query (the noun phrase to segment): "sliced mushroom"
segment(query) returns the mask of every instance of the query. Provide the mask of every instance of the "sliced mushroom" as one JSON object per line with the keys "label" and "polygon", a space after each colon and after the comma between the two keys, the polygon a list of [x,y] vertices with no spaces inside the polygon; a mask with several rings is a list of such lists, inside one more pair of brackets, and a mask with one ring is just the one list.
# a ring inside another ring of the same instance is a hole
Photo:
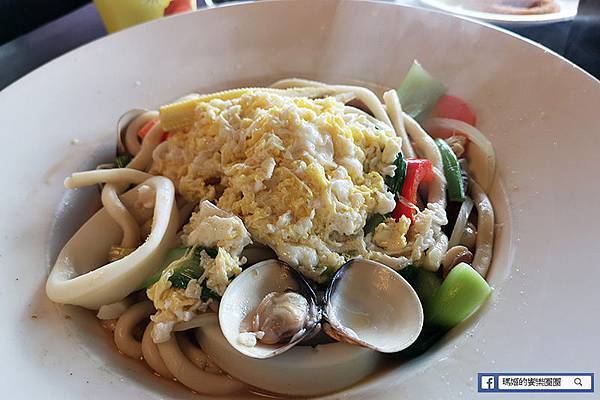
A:
{"label": "sliced mushroom", "polygon": [[458,243],[466,247],[471,251],[475,249],[476,244],[477,232],[477,228],[473,223],[469,222],[466,225],[461,237]]}
{"label": "sliced mushroom", "polygon": [[447,251],[442,261],[443,269],[443,276],[446,277],[453,267],[457,265],[462,262],[469,264],[473,261],[473,255],[466,246],[459,245],[451,248]]}
{"label": "sliced mushroom", "polygon": [[463,136],[458,135],[454,135],[450,137],[446,139],[445,139],[448,144],[457,158],[460,158],[464,154],[467,143],[467,139]]}

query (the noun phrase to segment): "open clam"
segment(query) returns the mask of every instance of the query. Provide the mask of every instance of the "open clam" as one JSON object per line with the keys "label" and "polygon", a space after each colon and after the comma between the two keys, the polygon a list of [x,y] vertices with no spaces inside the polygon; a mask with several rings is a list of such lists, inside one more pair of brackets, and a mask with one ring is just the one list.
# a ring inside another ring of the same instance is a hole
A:
{"label": "open clam", "polygon": [[319,301],[310,284],[295,270],[281,261],[273,259],[261,262],[243,271],[227,288],[220,303],[219,320],[224,337],[238,351],[252,358],[269,358],[282,353],[315,335],[323,327],[326,334],[335,340],[355,344],[385,353],[397,352],[407,347],[415,341],[421,331],[423,323],[423,310],[417,295],[410,285],[395,271],[377,262],[360,259],[350,260],[338,270],[327,289],[323,300]]}
{"label": "open clam", "polygon": [[149,121],[158,117],[158,112],[145,109],[132,109],[122,114],[117,123],[117,155],[128,154],[134,155],[138,153],[141,147],[141,144],[137,133],[141,127]]}
{"label": "open clam", "polygon": [[[219,322],[224,335],[230,344],[241,353],[254,358],[269,358],[282,353],[320,330],[321,311],[316,302],[316,295],[310,286],[301,275],[282,261],[272,259],[259,262],[245,270],[230,283],[221,300],[219,310]],[[268,339],[263,343],[255,328],[262,328]]]}

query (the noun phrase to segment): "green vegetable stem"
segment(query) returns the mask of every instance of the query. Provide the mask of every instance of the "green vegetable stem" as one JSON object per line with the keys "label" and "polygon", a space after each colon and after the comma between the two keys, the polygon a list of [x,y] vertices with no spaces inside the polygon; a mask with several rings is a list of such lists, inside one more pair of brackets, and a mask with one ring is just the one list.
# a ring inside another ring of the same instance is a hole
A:
{"label": "green vegetable stem", "polygon": [[460,165],[456,156],[445,140],[441,139],[436,139],[436,143],[440,151],[443,163],[444,173],[447,183],[447,189],[449,200],[457,202],[463,202],[465,198],[465,189]]}
{"label": "green vegetable stem", "polygon": [[415,60],[397,91],[401,105],[405,112],[410,115],[418,121],[425,119],[439,99],[447,92],[446,86],[440,81],[434,78]]}

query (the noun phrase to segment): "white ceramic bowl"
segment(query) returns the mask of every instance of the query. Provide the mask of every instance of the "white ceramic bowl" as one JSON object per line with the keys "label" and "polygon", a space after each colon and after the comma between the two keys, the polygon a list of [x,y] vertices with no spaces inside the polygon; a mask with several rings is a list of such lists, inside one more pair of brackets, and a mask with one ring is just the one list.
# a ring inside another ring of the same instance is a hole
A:
{"label": "white ceramic bowl", "polygon": [[282,77],[297,76],[336,82],[365,82],[375,89],[397,86],[414,58],[476,108],[480,128],[492,140],[497,152],[500,179],[492,192],[499,222],[494,261],[488,280],[495,288],[492,299],[479,313],[455,329],[425,355],[385,371],[343,393],[346,398],[474,398],[478,371],[593,371],[598,368],[597,333],[600,328],[599,260],[600,210],[597,206],[600,192],[595,183],[600,167],[599,82],[568,62],[538,46],[477,23],[429,11],[373,2],[300,1],[256,3],[213,9],[153,22],[104,38],[57,59],[10,86],[0,94],[0,116],[3,145],[0,173],[4,185],[0,205],[0,248],[2,312],[0,383],[11,398],[111,399],[140,398],[200,398],[181,386],[155,377],[142,364],[120,356],[91,313],[72,307],[58,307],[48,300],[43,290],[49,269],[61,246],[97,204],[94,188],[82,190],[77,202],[61,187],[64,177],[110,156],[114,143],[114,130],[119,114],[132,107],[154,107],[193,90],[204,92],[236,86],[266,84]]}

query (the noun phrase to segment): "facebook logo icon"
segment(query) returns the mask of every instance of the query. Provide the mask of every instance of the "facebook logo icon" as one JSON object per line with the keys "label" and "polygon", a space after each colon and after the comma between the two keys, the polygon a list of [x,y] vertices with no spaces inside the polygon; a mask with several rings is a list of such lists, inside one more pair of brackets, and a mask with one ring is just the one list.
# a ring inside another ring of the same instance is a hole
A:
{"label": "facebook logo icon", "polygon": [[495,376],[491,375],[480,375],[479,378],[479,391],[492,391],[496,389],[496,380]]}

